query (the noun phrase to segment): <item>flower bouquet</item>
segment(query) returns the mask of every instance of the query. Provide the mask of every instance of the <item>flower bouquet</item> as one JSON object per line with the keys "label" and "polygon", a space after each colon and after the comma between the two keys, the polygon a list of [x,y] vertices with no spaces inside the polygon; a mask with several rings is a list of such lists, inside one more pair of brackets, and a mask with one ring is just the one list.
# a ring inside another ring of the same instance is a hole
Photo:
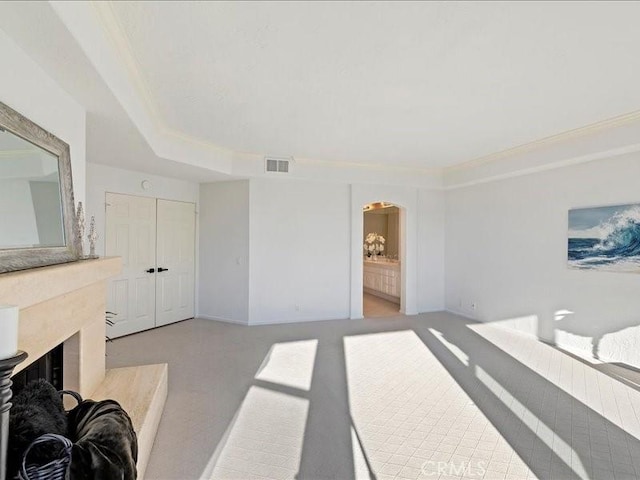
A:
{"label": "flower bouquet", "polygon": [[367,235],[364,242],[363,246],[365,254],[369,257],[373,257],[375,259],[376,255],[381,255],[385,248],[385,238],[381,235],[377,233],[373,232]]}

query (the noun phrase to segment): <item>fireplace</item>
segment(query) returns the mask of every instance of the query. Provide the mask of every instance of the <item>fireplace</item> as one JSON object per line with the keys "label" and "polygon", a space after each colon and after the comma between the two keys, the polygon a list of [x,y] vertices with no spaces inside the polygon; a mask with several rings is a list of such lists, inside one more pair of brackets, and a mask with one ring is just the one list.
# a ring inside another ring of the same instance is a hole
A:
{"label": "fireplace", "polygon": [[[20,306],[18,347],[30,356],[15,368],[13,378],[17,384],[23,373],[32,367],[34,371],[49,370],[55,381],[61,382],[63,389],[79,392],[83,397],[96,400],[115,399],[129,413],[138,437],[138,479],[143,478],[167,396],[168,368],[166,364],[135,366],[105,370],[105,317],[108,279],[119,274],[121,270],[121,258],[102,258],[0,274],[0,303]],[[32,366],[41,358],[44,365]],[[47,358],[51,351],[54,358]],[[62,351],[57,349],[62,344]]]}
{"label": "fireplace", "polygon": [[47,381],[53,385],[55,389],[59,391],[64,389],[63,366],[63,355],[64,345],[60,344],[17,374],[12,377],[12,391],[14,396],[20,392],[26,384],[34,380],[43,379]]}

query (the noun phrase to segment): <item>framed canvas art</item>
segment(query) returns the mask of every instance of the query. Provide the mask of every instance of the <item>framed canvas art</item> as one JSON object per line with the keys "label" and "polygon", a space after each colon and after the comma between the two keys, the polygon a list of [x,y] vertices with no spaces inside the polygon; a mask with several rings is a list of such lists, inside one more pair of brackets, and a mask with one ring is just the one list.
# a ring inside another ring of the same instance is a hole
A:
{"label": "framed canvas art", "polygon": [[573,209],[569,211],[568,222],[568,263],[570,268],[585,270],[597,270],[640,273],[640,204],[633,204],[587,208]]}

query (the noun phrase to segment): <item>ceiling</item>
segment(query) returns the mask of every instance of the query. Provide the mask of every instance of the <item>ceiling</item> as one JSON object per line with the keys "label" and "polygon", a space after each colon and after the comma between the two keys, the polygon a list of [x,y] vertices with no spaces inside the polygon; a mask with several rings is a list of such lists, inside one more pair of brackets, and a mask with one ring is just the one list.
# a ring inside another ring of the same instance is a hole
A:
{"label": "ceiling", "polygon": [[140,80],[150,112],[169,132],[240,152],[281,155],[327,161],[428,168],[452,166],[638,110],[640,106],[639,2],[141,2],[112,2],[110,6],[125,46],[119,57],[131,57],[130,74]]}
{"label": "ceiling", "polygon": [[227,175],[208,169],[186,164],[172,159],[159,157],[153,151],[79,46],[47,2],[0,2],[0,28],[17,41],[22,49],[32,58],[87,111],[86,131],[87,135],[87,149],[86,156],[89,162],[102,164],[197,182],[214,181],[228,179]]}
{"label": "ceiling", "polygon": [[[429,182],[428,175],[467,175],[468,165],[489,178],[509,160],[513,166],[527,172],[529,158],[519,159],[512,149],[523,153],[538,148],[550,137],[580,142],[558,148],[556,161],[638,142],[640,127],[640,28],[640,2],[119,2],[0,2],[0,27],[87,111],[87,161],[199,182],[208,182],[263,174],[262,155],[293,156],[297,164],[294,174],[308,178],[348,178],[366,182]],[[636,127],[615,133],[613,128],[628,125],[635,120]],[[593,132],[611,132],[606,143]]]}

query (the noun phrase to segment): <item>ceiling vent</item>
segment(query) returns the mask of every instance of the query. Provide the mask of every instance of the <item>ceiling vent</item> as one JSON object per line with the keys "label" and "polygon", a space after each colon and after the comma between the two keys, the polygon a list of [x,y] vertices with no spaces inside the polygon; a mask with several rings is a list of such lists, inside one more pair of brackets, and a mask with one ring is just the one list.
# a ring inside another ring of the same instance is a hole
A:
{"label": "ceiling vent", "polygon": [[290,164],[293,158],[289,157],[265,157],[265,171],[268,172],[286,174],[290,172]]}

